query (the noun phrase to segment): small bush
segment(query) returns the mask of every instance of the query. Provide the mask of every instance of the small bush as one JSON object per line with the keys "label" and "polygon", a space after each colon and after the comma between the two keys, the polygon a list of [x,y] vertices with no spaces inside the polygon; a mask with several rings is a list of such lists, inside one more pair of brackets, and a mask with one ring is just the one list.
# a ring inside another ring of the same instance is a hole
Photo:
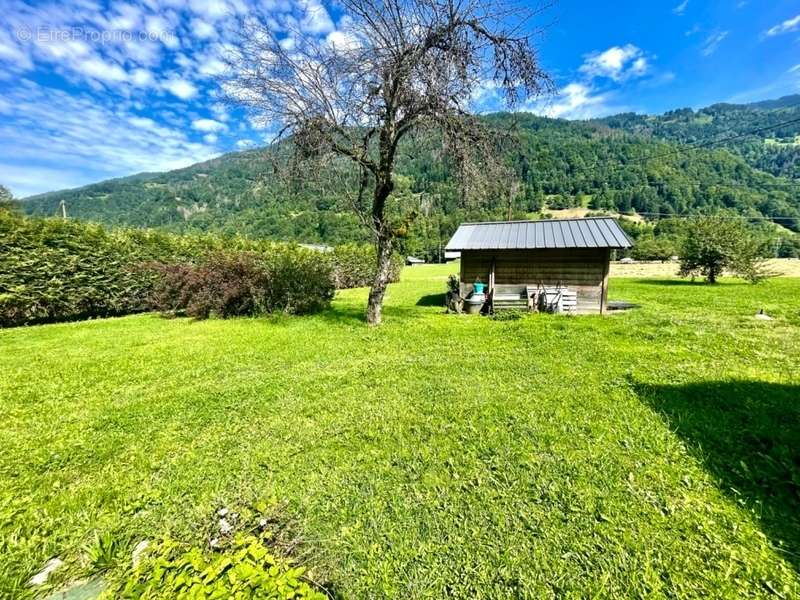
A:
{"label": "small bush", "polygon": [[263,255],[262,260],[266,274],[266,291],[264,299],[264,308],[266,312],[282,311],[293,314],[304,314],[316,312],[329,306],[335,291],[335,277],[332,265],[321,257],[319,252],[294,245],[274,247]]}
{"label": "small bush", "polygon": [[116,539],[109,533],[105,533],[101,535],[96,533],[93,542],[87,547],[89,561],[94,571],[97,572],[105,571],[115,566],[120,554],[120,545]]}
{"label": "small bush", "polygon": [[151,266],[159,275],[151,299],[151,307],[167,315],[185,314],[197,318],[207,318],[212,314],[223,318],[278,312],[301,314],[316,312],[328,306],[334,294],[333,278],[330,265],[320,260],[318,253],[295,246],[276,246],[263,255],[250,252],[217,252],[200,263],[156,264]]}
{"label": "small bush", "polygon": [[109,590],[105,598],[116,598],[150,600],[181,598],[269,598],[277,600],[324,600],[326,596],[312,587],[304,578],[305,570],[301,567],[295,567],[287,560],[274,556],[259,538],[252,535],[241,535],[235,537],[230,548],[225,552],[209,553],[195,547],[188,548],[171,539],[165,540],[153,549],[129,575],[128,579],[114,589]]}

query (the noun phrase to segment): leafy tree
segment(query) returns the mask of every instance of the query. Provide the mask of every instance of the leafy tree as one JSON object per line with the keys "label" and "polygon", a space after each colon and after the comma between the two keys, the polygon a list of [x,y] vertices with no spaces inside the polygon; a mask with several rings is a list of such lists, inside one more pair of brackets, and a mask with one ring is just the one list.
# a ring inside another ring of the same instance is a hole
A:
{"label": "leafy tree", "polygon": [[630,255],[637,260],[653,260],[666,261],[670,259],[673,255],[677,254],[677,244],[675,239],[670,237],[664,236],[657,237],[652,234],[646,234],[637,239]]}
{"label": "leafy tree", "polygon": [[703,275],[709,283],[715,283],[726,269],[752,282],[756,282],[766,277],[759,254],[759,245],[742,220],[729,213],[723,213],[715,215],[699,218],[690,223],[687,227],[681,254],[680,275],[687,276]]}
{"label": "leafy tree", "polygon": [[371,233],[377,249],[378,268],[368,296],[367,322],[380,324],[393,247],[407,233],[413,214],[393,215],[388,206],[394,190],[399,144],[415,129],[435,130],[468,195],[486,174],[488,137],[479,120],[467,114],[473,94],[488,78],[503,92],[509,104],[539,94],[549,86],[549,80],[540,67],[527,23],[528,13],[498,0],[454,2],[447,0],[341,0],[343,29],[338,41],[324,40],[289,26],[289,32],[278,33],[269,19],[252,16],[244,24],[241,41],[230,61],[232,76],[225,84],[231,100],[249,108],[266,121],[279,125],[291,139],[295,158],[342,166],[352,193],[350,205]]}
{"label": "leafy tree", "polygon": [[19,207],[17,202],[14,199],[12,194],[9,189],[4,186],[0,184],[0,210],[17,211]]}

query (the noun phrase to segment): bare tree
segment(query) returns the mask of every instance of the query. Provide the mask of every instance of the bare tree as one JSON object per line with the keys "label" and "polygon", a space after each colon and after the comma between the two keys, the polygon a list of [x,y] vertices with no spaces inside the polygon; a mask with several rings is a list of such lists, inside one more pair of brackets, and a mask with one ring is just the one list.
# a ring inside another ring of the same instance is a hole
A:
{"label": "bare tree", "polygon": [[229,98],[250,108],[267,122],[281,124],[281,136],[289,138],[296,154],[308,157],[345,159],[355,168],[351,206],[372,233],[377,251],[377,271],[368,297],[367,322],[380,324],[383,300],[390,274],[390,261],[394,240],[408,228],[408,219],[396,223],[386,215],[393,189],[393,171],[400,141],[414,130],[433,129],[442,136],[444,153],[454,160],[463,187],[467,190],[481,178],[474,159],[487,138],[478,121],[467,113],[474,91],[489,85],[501,91],[508,105],[548,90],[550,81],[540,66],[528,25],[533,12],[498,0],[339,0],[345,14],[336,33],[325,38],[307,35],[290,25],[256,17],[243,22],[241,42],[229,58],[231,75],[224,83]]}

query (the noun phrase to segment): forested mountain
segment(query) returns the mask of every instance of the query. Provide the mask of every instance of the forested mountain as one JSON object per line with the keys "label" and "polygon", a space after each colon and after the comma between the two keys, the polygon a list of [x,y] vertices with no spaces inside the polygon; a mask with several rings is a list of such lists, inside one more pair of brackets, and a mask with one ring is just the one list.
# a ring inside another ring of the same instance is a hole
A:
{"label": "forested mountain", "polygon": [[[612,128],[659,139],[687,144],[696,144],[711,140],[735,139],[727,143],[715,144],[715,147],[723,147],[742,157],[751,165],[772,174],[800,179],[800,94],[745,105],[717,104],[695,111],[688,108],[671,111],[659,116],[639,115],[631,113],[616,115],[598,121]],[[754,131],[759,132],[751,136],[745,135]],[[779,125],[788,121],[793,123]]]}
{"label": "forested mountain", "polygon": [[[593,121],[579,122],[544,118],[525,113],[501,113],[485,116],[486,123],[511,132],[502,154],[509,168],[509,180],[479,202],[465,202],[448,166],[435,159],[436,139],[422,133],[407,141],[400,154],[396,195],[405,195],[403,204],[419,213],[402,250],[434,258],[460,221],[507,217],[526,218],[551,210],[578,207],[631,214],[635,212],[649,220],[728,207],[745,216],[770,218],[784,227],[797,230],[800,223],[800,175],[797,171],[799,146],[800,122],[714,147],[692,147],[702,140],[718,140],[800,117],[800,96],[752,105],[716,105],[696,112],[686,108],[656,117],[626,114]],[[24,208],[31,214],[54,215],[63,199],[70,217],[109,224],[200,231],[236,232],[259,237],[333,243],[366,239],[366,233],[346,206],[341,188],[331,184],[296,188],[277,177],[267,149],[233,153],[183,169],[162,173],[147,173],[25,199]]]}

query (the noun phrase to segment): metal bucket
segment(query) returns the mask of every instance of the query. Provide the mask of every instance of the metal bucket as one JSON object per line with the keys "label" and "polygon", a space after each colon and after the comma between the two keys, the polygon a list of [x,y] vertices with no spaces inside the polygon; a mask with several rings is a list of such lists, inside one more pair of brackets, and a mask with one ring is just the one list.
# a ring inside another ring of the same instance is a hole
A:
{"label": "metal bucket", "polygon": [[482,293],[473,293],[470,297],[465,300],[465,306],[467,314],[479,314],[484,305],[486,301],[486,295]]}

